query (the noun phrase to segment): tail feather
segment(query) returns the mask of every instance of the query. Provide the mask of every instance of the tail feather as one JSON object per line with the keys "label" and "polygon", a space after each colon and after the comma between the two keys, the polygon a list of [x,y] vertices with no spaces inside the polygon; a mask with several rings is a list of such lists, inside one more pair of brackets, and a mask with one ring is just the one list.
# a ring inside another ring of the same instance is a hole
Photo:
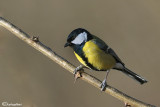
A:
{"label": "tail feather", "polygon": [[137,74],[133,72],[127,68],[121,65],[122,66],[118,67],[112,68],[120,71],[121,71],[128,76],[134,79],[140,83],[141,84],[143,84],[147,82],[147,80]]}
{"label": "tail feather", "polygon": [[127,68],[126,67],[122,70],[121,71],[132,78],[136,80],[141,84],[143,84],[147,82],[147,80],[137,74],[133,72]]}

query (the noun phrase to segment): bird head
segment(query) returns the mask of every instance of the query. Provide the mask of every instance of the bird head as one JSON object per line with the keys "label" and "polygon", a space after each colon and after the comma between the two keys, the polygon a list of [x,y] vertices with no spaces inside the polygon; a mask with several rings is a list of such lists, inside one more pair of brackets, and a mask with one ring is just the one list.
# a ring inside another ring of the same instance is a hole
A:
{"label": "bird head", "polygon": [[75,45],[80,45],[85,42],[86,42],[91,39],[92,36],[91,35],[88,31],[82,28],[78,28],[78,29],[73,30],[69,35],[67,39],[67,43],[63,46],[66,47],[68,46],[73,47]]}

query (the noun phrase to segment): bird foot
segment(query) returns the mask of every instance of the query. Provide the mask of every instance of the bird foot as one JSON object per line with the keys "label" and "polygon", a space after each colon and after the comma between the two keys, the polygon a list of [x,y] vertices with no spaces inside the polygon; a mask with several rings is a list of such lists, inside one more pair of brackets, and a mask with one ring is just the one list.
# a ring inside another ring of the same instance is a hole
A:
{"label": "bird foot", "polygon": [[81,65],[79,66],[75,69],[73,75],[74,73],[75,82],[74,80],[74,84],[78,78],[82,77],[81,72],[78,71],[83,71],[83,67],[85,67]]}
{"label": "bird foot", "polygon": [[125,102],[125,107],[131,107],[131,105]]}
{"label": "bird foot", "polygon": [[107,86],[107,84],[106,80],[107,79],[103,80],[100,87],[101,89],[101,91],[105,91]]}

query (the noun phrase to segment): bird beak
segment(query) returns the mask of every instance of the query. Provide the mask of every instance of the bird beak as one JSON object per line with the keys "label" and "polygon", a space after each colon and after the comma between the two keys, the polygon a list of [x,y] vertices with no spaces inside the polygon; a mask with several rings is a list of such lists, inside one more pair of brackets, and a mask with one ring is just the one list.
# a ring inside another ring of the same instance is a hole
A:
{"label": "bird beak", "polygon": [[68,42],[63,46],[66,47],[70,46],[70,42],[69,44]]}

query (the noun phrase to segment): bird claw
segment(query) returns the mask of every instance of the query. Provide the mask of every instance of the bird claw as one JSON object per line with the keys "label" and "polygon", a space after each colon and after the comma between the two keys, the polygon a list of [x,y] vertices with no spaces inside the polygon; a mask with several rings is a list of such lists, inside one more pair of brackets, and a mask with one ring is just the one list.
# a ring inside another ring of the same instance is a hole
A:
{"label": "bird claw", "polygon": [[107,79],[103,80],[100,87],[101,89],[101,91],[105,91],[107,86],[107,84],[106,80]]}
{"label": "bird claw", "polygon": [[82,77],[81,72],[78,72],[82,70],[83,70],[83,66],[81,65],[79,66],[75,69],[73,75],[74,73],[75,82],[74,80],[74,84],[78,78]]}
{"label": "bird claw", "polygon": [[131,107],[131,105],[125,102],[125,107]]}

